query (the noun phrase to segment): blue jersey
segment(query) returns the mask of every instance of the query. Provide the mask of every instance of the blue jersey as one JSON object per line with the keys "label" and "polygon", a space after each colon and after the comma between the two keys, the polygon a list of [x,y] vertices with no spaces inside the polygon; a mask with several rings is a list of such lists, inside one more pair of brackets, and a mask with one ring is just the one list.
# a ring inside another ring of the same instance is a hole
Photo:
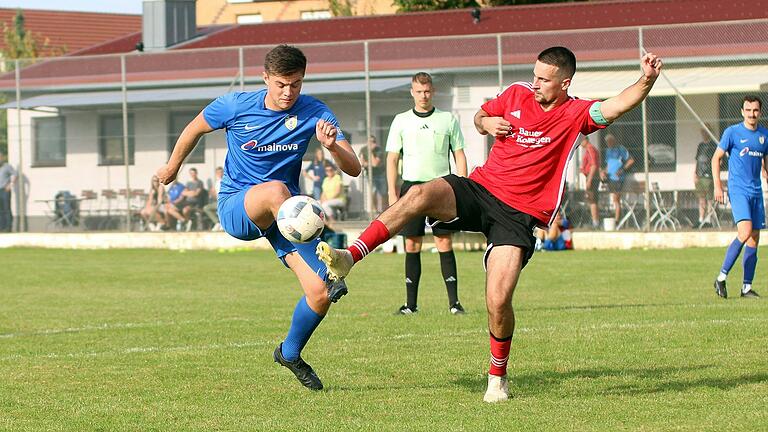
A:
{"label": "blue jersey", "polygon": [[606,170],[609,180],[614,181],[620,181],[622,177],[618,175],[618,170],[622,168],[630,156],[628,150],[623,146],[619,145],[612,147],[606,147],[605,154]]}
{"label": "blue jersey", "polygon": [[761,175],[762,162],[768,148],[768,129],[762,126],[758,126],[757,130],[753,131],[745,127],[743,122],[729,127],[724,132],[718,146],[729,155],[728,166],[729,170],[728,177],[728,186],[729,194],[735,192],[751,196],[762,196]]}
{"label": "blue jersey", "polygon": [[[298,194],[302,159],[310,140],[315,134],[316,122],[321,119],[329,122],[338,128],[338,123],[334,115],[324,103],[310,96],[300,95],[295,103],[290,109],[283,111],[273,111],[265,107],[266,88],[256,92],[234,92],[218,97],[202,111],[206,122],[214,129],[226,128],[227,153],[220,192],[226,194],[233,193],[269,181],[282,181],[293,195]],[[345,140],[339,128],[336,140]]]}

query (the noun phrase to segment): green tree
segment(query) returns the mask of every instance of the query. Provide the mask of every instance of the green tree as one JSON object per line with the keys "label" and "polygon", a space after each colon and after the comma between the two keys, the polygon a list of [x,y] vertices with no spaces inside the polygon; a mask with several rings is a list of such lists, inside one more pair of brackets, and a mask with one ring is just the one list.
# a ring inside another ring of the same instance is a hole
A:
{"label": "green tree", "polygon": [[328,0],[329,8],[330,12],[334,17],[345,16],[350,16],[354,15],[352,3],[355,0]]}
{"label": "green tree", "polygon": [[520,5],[538,4],[547,3],[555,3],[572,2],[576,2],[589,1],[587,0],[485,0],[484,3],[487,6],[497,6]]}
{"label": "green tree", "polygon": [[[2,68],[3,71],[11,71],[15,69],[15,62],[12,60],[21,59],[32,59],[43,56],[46,53],[52,55],[60,55],[64,53],[65,49],[51,47],[47,38],[41,38],[36,36],[25,28],[25,19],[22,9],[17,9],[16,13],[13,20],[13,24],[9,26],[8,23],[3,23],[2,32],[2,36],[6,46],[0,50],[0,54],[5,67]],[[0,110],[0,150],[7,152],[7,110]],[[0,104],[5,103],[8,95],[0,94]]]}
{"label": "green tree", "polygon": [[478,7],[481,5],[475,0],[394,0],[393,3],[397,8],[399,12],[414,12],[440,10],[460,8],[465,8]]}

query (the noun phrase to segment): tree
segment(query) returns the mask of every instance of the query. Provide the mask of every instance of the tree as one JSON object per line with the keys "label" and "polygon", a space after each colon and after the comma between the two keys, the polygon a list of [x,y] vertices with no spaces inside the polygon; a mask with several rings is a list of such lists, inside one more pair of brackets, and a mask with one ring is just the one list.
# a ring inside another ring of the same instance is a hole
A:
{"label": "tree", "polygon": [[481,5],[475,0],[394,0],[393,3],[397,7],[399,12],[415,12],[439,10],[462,8],[467,8],[478,7]]}
{"label": "tree", "polygon": [[[11,71],[15,69],[15,62],[9,60],[22,59],[33,59],[42,56],[44,52],[53,55],[59,55],[63,54],[65,50],[61,48],[51,48],[48,38],[42,39],[25,29],[25,19],[21,9],[17,9],[12,25],[10,27],[7,23],[3,23],[2,34],[5,43],[5,47],[0,49],[0,53],[4,66],[2,71]],[[7,154],[7,121],[6,110],[0,110],[0,149]],[[7,99],[5,95],[0,95],[0,104],[5,103]]]}
{"label": "tree", "polygon": [[487,6],[497,6],[520,5],[551,3],[574,2],[582,2],[588,0],[485,0],[484,3]]}
{"label": "tree", "polygon": [[330,12],[334,17],[345,16],[350,16],[354,15],[352,4],[353,0],[328,0],[329,8]]}
{"label": "tree", "polygon": [[586,1],[588,0],[394,0],[393,4],[398,7],[398,12],[407,12],[428,11],[461,8],[470,8],[484,6],[490,7],[497,6],[520,5],[532,4]]}

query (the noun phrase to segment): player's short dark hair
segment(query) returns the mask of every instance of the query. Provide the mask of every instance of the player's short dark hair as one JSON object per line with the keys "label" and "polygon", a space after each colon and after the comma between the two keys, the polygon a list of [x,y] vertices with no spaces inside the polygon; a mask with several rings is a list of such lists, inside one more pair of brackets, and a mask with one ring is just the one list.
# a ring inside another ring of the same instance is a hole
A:
{"label": "player's short dark hair", "polygon": [[762,103],[761,98],[755,95],[746,95],[743,100],[742,104],[742,108],[744,102],[757,102],[760,110],[762,107]]}
{"label": "player's short dark hair", "polygon": [[572,78],[576,70],[576,58],[573,52],[567,48],[559,46],[551,47],[546,49],[539,54],[537,60],[546,64],[557,67],[562,76],[566,78]]}
{"label": "player's short dark hair", "polygon": [[188,170],[191,172],[193,172],[197,173],[197,169],[193,167],[192,167]]}
{"label": "player's short dark hair", "polygon": [[428,84],[432,85],[433,83],[432,78],[430,74],[425,72],[417,72],[412,78],[412,83]]}
{"label": "player's short dark hair", "polygon": [[303,74],[305,73],[307,61],[305,56],[301,50],[293,46],[282,44],[277,46],[268,52],[265,57],[264,67],[267,74],[281,76],[288,76],[299,72]]}

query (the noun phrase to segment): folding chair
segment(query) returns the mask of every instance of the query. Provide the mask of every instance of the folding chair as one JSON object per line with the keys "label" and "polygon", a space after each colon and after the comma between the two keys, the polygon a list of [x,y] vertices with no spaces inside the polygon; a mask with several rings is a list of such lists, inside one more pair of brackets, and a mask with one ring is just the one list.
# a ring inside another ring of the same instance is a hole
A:
{"label": "folding chair", "polygon": [[623,216],[616,226],[616,230],[620,230],[625,224],[629,226],[628,222],[631,221],[635,225],[636,229],[640,230],[640,226],[636,217],[635,213],[635,209],[640,201],[636,198],[631,202],[622,195],[621,195],[620,199],[620,203],[622,207]]}
{"label": "folding chair", "polygon": [[651,196],[651,200],[655,208],[654,212],[651,216],[650,221],[654,224],[653,227],[654,231],[658,231],[660,228],[676,230],[682,226],[679,221],[674,215],[677,208],[676,203],[668,207],[665,201],[662,193],[659,188],[658,183],[652,183]]}

